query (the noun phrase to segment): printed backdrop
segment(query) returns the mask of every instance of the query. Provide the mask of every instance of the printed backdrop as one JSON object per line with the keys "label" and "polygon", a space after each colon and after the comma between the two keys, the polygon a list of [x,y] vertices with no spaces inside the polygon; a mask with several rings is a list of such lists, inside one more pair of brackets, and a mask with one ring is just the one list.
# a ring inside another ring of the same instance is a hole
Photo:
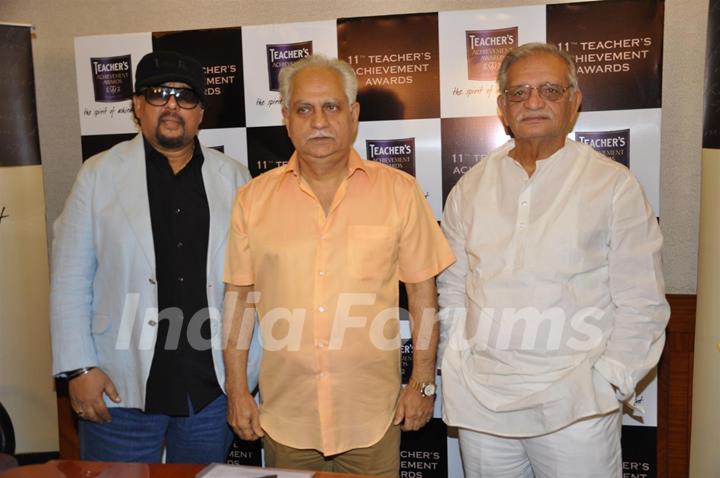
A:
{"label": "printed backdrop", "polygon": [[[491,151],[509,139],[496,114],[496,72],[506,51],[531,41],[552,42],[575,57],[584,98],[581,115],[570,137],[588,144],[631,169],[639,179],[659,216],[660,105],[664,2],[660,0],[611,0],[605,1],[371,17],[215,29],[97,36],[75,38],[76,66],[84,159],[136,134],[130,103],[135,65],[144,54],[156,50],[175,50],[194,56],[204,64],[209,102],[200,136],[202,143],[215,147],[249,167],[254,177],[287,161],[293,150],[282,123],[276,74],[285,65],[316,52],[340,57],[352,65],[359,79],[360,125],[354,148],[366,159],[380,161],[415,175],[439,221],[446,195],[461,176]],[[401,465],[404,478],[462,477],[456,432],[442,424],[438,399],[436,418],[422,431],[403,435]],[[656,381],[650,376],[635,401],[647,410],[643,418],[625,415],[623,437],[625,471],[635,477],[656,476]],[[227,460],[232,463],[261,464],[260,445],[236,442]],[[411,365],[412,344],[406,339],[403,346],[405,378]]]}

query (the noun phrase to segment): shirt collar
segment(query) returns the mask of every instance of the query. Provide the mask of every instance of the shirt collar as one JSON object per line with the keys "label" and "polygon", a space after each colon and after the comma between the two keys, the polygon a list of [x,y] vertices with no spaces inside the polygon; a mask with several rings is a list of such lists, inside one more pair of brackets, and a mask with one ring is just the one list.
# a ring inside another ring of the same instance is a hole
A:
{"label": "shirt collar", "polygon": [[[546,158],[540,159],[535,162],[537,170],[547,167],[548,164],[552,163],[566,151],[569,139],[566,136],[563,146],[552,154]],[[510,156],[510,151],[514,148],[515,144],[515,140],[511,139],[504,147],[506,148],[505,153],[505,157],[509,160],[515,163],[522,168],[519,162]]]}
{"label": "shirt collar", "polygon": [[[362,159],[354,148],[350,150],[347,167],[347,178],[350,178],[358,170],[363,171],[371,181],[374,177],[374,170],[368,165],[367,160]],[[299,167],[299,160],[297,156],[297,151],[295,151],[286,165],[283,174],[283,179],[293,174],[299,183],[300,180]],[[281,180],[278,185],[279,186],[282,182]]]}
{"label": "shirt collar", "polygon": [[363,160],[359,155],[355,149],[351,149],[350,156],[348,162],[348,177],[352,176],[354,172],[358,170],[363,171],[371,180],[373,177],[373,170],[369,166],[367,160]]}

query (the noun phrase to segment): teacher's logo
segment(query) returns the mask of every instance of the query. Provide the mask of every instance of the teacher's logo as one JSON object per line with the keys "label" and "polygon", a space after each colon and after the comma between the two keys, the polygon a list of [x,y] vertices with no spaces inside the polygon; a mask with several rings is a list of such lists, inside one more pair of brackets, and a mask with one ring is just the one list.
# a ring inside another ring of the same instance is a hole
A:
{"label": "teacher's logo", "polygon": [[466,42],[468,73],[468,80],[494,81],[503,59],[508,52],[518,45],[518,27],[511,27],[502,29],[486,30],[472,30],[466,31]]}
{"label": "teacher's logo", "polygon": [[120,56],[95,58],[90,58],[95,100],[97,102],[117,102],[131,99],[132,95],[132,82],[131,55],[124,55]]}
{"label": "teacher's logo", "polygon": [[575,132],[575,140],[590,145],[593,149],[626,166],[629,167],[630,135],[630,129],[622,129],[624,130],[585,132]]}
{"label": "teacher's logo", "polygon": [[398,169],[400,169],[411,175],[415,176],[415,138],[405,138],[403,139],[370,139],[366,140],[366,151],[368,160],[376,161]]}
{"label": "teacher's logo", "polygon": [[279,73],[282,68],[313,54],[313,50],[312,41],[299,42],[286,44],[267,44],[266,46],[269,82],[269,91],[279,91],[279,86],[278,77]]}

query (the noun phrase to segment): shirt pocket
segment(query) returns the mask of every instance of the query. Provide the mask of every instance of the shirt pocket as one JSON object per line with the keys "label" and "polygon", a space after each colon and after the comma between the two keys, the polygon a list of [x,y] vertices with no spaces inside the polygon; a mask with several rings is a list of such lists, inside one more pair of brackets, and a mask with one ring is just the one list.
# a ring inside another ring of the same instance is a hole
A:
{"label": "shirt pocket", "polygon": [[348,227],[348,268],[350,276],[359,279],[373,279],[386,277],[389,270],[395,266],[394,260],[396,245],[393,233],[394,229],[390,226],[368,225],[353,225]]}

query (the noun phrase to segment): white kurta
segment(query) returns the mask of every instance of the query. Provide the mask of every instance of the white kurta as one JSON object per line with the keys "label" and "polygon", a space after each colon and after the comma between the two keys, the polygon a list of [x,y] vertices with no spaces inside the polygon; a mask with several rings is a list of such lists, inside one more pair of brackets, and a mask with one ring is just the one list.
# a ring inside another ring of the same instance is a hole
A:
{"label": "white kurta", "polygon": [[535,436],[553,431],[584,417],[616,410],[620,401],[633,395],[636,383],[656,365],[663,347],[669,308],[665,298],[660,253],[662,238],[655,215],[635,177],[625,167],[597,153],[586,145],[568,140],[563,148],[547,159],[538,161],[535,173],[529,178],[522,166],[507,155],[514,145],[512,141],[492,153],[463,176],[447,198],[442,226],[458,261],[438,277],[442,337],[443,416],[447,424],[504,436]]}

